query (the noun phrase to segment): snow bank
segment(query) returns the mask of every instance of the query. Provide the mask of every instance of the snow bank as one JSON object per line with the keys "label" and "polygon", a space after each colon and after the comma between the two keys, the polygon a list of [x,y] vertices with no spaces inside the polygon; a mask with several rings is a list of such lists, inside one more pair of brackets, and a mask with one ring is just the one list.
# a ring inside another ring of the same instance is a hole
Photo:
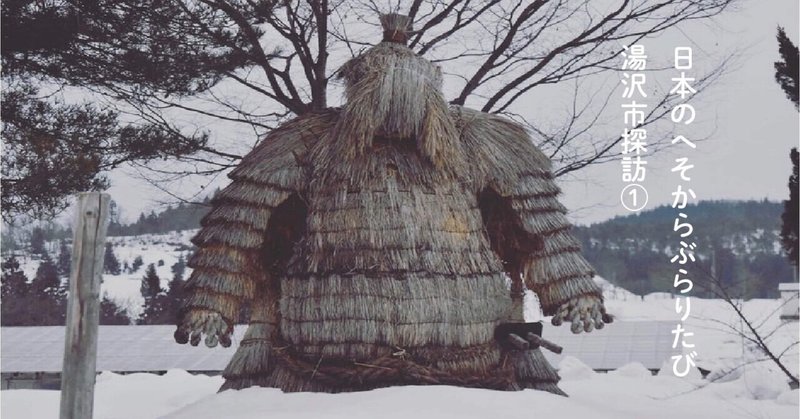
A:
{"label": "snow bank", "polygon": [[772,400],[777,399],[779,395],[790,390],[786,375],[775,368],[769,363],[762,363],[746,365],[738,369],[740,372],[735,380],[721,383],[716,383],[707,387],[708,391],[712,392],[718,397],[722,399],[731,399],[744,398],[756,400]]}
{"label": "snow bank", "polygon": [[[188,405],[215,394],[223,381],[221,377],[212,377],[201,375],[193,375],[181,370],[172,370],[163,375],[141,373],[137,374],[123,375],[104,372],[98,376],[95,393],[94,417],[98,419],[126,418],[135,419],[158,418],[184,406]],[[39,419],[58,418],[59,414],[60,392],[51,390],[5,390],[0,393],[0,416],[4,419]]]}
{"label": "snow bank", "polygon": [[797,406],[800,405],[800,390],[794,389],[796,390],[791,390],[783,392],[776,400],[776,403],[781,404],[789,405],[793,405]]}
{"label": "snow bank", "polygon": [[[567,398],[539,391],[503,392],[442,386],[413,386],[382,389],[366,392],[335,394],[303,393],[285,394],[276,389],[258,388],[216,393],[223,380],[219,377],[195,376],[182,371],[170,371],[164,375],[142,374],[121,375],[104,373],[98,378],[95,400],[95,418],[131,419],[166,418],[173,419],[315,418],[447,419],[509,418],[618,419],[702,418],[708,419],[757,416],[776,419],[796,419],[800,413],[797,401],[798,392],[786,389],[775,395],[777,387],[768,384],[770,377],[756,378],[746,370],[745,375],[753,379],[746,384],[752,388],[755,383],[760,389],[751,394],[730,390],[740,380],[719,384],[710,384],[701,388],[689,381],[667,376],[648,376],[628,373],[642,370],[635,366],[627,366],[616,374],[566,374],[560,386],[571,396]],[[2,403],[0,413],[4,419],[54,419],[58,417],[59,394],[55,391],[37,390],[8,390],[0,392]],[[585,371],[578,361],[567,358],[563,363],[564,371]]]}
{"label": "snow bank", "polygon": [[632,362],[621,367],[614,371],[609,372],[609,374],[632,378],[645,378],[651,376],[652,374],[645,366],[638,362]]}
{"label": "snow bank", "polygon": [[575,357],[569,356],[565,356],[558,365],[558,372],[562,379],[563,380],[576,380],[589,379],[596,374],[592,369]]}

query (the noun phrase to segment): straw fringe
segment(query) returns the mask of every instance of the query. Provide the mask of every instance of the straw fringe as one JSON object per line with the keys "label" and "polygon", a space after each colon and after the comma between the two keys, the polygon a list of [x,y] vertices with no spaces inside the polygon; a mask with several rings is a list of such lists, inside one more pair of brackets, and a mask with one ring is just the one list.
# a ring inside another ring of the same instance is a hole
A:
{"label": "straw fringe", "polygon": [[556,385],[560,380],[558,373],[550,364],[544,356],[539,348],[522,351],[511,351],[508,357],[508,361],[515,373],[516,385],[518,389],[534,389],[546,391],[563,396],[568,395]]}
{"label": "straw fringe", "polygon": [[258,206],[237,204],[227,204],[217,206],[204,217],[204,223],[207,225],[217,223],[228,223],[245,224],[254,229],[264,231],[266,230],[271,211],[267,208]]}
{"label": "straw fringe", "polygon": [[271,185],[283,190],[302,190],[306,182],[306,167],[304,159],[310,145],[316,143],[320,137],[328,133],[339,114],[339,109],[328,109],[323,111],[307,114],[296,118],[282,125],[269,133],[240,163],[230,174],[230,178],[236,181],[245,181],[263,185]]}
{"label": "straw fringe", "polygon": [[555,314],[559,306],[572,298],[587,295],[591,295],[596,296],[602,299],[602,291],[594,281],[591,275],[582,275],[584,276],[565,277],[558,281],[537,285],[532,288],[536,293],[539,298],[544,315],[549,316]]}
{"label": "straw fringe", "polygon": [[240,386],[253,384],[276,387],[288,392],[307,391],[319,391],[334,392],[367,390],[396,385],[420,384],[427,385],[444,384],[505,390],[514,389],[513,374],[508,368],[498,365],[497,357],[498,349],[495,344],[454,351],[451,357],[446,361],[452,368],[461,363],[480,369],[452,371],[426,362],[422,353],[400,352],[377,358],[368,363],[320,358],[309,359],[292,352],[291,347],[277,348],[273,350],[277,364],[269,375],[256,378],[247,378],[226,383],[224,388],[241,388]]}
{"label": "straw fringe", "polygon": [[188,290],[188,296],[184,304],[184,309],[204,309],[216,311],[220,313],[222,317],[232,324],[235,319],[238,318],[238,312],[240,305],[240,298],[229,294],[219,293],[207,288],[196,285],[193,283]]}
{"label": "straw fringe", "polygon": [[213,209],[201,221],[202,228],[192,241],[199,249],[188,262],[193,271],[187,282],[188,298],[183,309],[201,308],[218,311],[230,322],[237,318],[242,304],[253,299],[259,282],[265,281],[264,267],[259,258],[259,253],[265,244],[265,237],[273,210],[288,199],[294,191],[305,187],[307,175],[302,157],[307,151],[307,142],[329,129],[333,118],[337,115],[335,109],[296,118],[270,133],[253,151],[243,158],[241,164],[228,176],[234,181],[212,199]]}
{"label": "straw fringe", "polygon": [[504,277],[500,274],[486,277],[464,278],[431,275],[405,278],[401,280],[390,277],[372,278],[361,275],[346,277],[335,275],[323,278],[294,279],[289,278],[282,282],[281,329],[298,351],[318,355],[312,351],[325,344],[326,356],[340,355],[362,360],[375,356],[380,350],[365,345],[363,353],[354,353],[348,344],[352,342],[372,343],[390,350],[395,347],[412,348],[432,345],[463,347],[490,343],[493,338],[494,326],[507,315],[508,299]]}
{"label": "straw fringe", "polygon": [[381,14],[380,19],[381,25],[385,32],[395,32],[404,34],[413,30],[412,19],[408,16],[395,13],[389,13],[387,14]]}
{"label": "straw fringe", "polygon": [[347,103],[333,133],[339,154],[350,160],[366,154],[376,136],[391,138],[398,142],[415,144],[420,154],[440,170],[465,169],[463,152],[452,119],[448,117],[448,106],[441,93],[442,77],[440,68],[418,56],[406,46],[396,43],[384,42],[377,45],[364,54],[349,61],[339,70],[339,77],[345,80]]}
{"label": "straw fringe", "polygon": [[248,376],[254,376],[268,374],[274,367],[275,360],[272,351],[272,347],[271,340],[274,339],[274,325],[263,323],[253,323],[248,328],[241,342],[236,354],[223,372],[223,376],[227,379],[241,379]]}
{"label": "straw fringe", "polygon": [[215,245],[217,246],[209,246],[198,249],[189,260],[189,266],[196,270],[203,270],[207,269],[215,272],[220,271],[237,274],[249,274],[249,259],[250,255],[245,251],[227,246]]}
{"label": "straw fringe", "polygon": [[502,196],[508,196],[517,188],[524,187],[529,195],[542,194],[555,194],[560,191],[550,179],[551,164],[549,159],[535,146],[523,127],[505,118],[457,106],[452,106],[450,114],[460,135],[464,149],[469,150],[469,160],[473,168],[472,179],[475,183],[475,188],[480,191],[487,187],[493,189]]}
{"label": "straw fringe", "polygon": [[601,291],[592,279],[594,271],[580,253],[580,243],[570,232],[571,224],[566,217],[566,208],[556,200],[561,191],[553,180],[549,159],[536,148],[522,127],[508,120],[463,108],[454,107],[453,112],[463,139],[474,152],[477,170],[488,175],[474,177],[485,181],[476,183],[477,188],[489,188],[498,195],[488,201],[495,212],[510,207],[503,220],[490,217],[486,220],[494,250],[503,257],[507,271],[511,274],[522,272],[526,286],[538,293],[545,315],[553,314],[559,305],[576,296],[588,294],[602,296]]}
{"label": "straw fringe", "polygon": [[219,192],[215,199],[218,201],[230,201],[260,207],[273,208],[285,200],[293,190],[280,185],[268,184],[262,184],[246,181],[239,181],[231,184],[227,187]]}

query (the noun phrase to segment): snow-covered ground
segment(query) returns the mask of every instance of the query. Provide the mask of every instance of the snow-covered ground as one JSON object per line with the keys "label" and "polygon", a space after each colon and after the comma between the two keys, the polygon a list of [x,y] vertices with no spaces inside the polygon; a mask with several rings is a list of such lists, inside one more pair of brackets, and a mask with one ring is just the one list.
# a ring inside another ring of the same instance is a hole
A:
{"label": "snow-covered ground", "polygon": [[[276,389],[258,388],[215,393],[222,381],[220,377],[193,376],[183,371],[169,371],[166,375],[140,374],[122,375],[103,373],[98,379],[95,396],[95,418],[151,418],[196,419],[241,418],[384,418],[437,418],[481,419],[488,418],[562,418],[623,419],[696,418],[710,419],[755,418],[796,419],[800,410],[797,390],[791,390],[777,377],[752,369],[739,379],[726,383],[705,385],[700,379],[685,380],[668,375],[653,376],[640,365],[632,364],[608,374],[597,374],[572,357],[561,363],[562,387],[571,397],[566,398],[538,391],[504,392],[443,386],[415,386],[390,388],[349,394],[283,393]],[[33,390],[0,391],[1,413],[4,419],[36,418],[47,419],[58,417],[59,392],[55,391]]]}
{"label": "snow-covered ground", "polygon": [[[648,419],[653,418],[799,418],[798,390],[790,390],[784,374],[736,332],[747,328],[723,300],[692,299],[691,316],[685,324],[696,346],[698,366],[711,371],[708,379],[701,379],[698,372],[686,380],[673,377],[667,365],[658,376],[653,376],[639,364],[631,364],[606,374],[598,374],[575,358],[567,357],[558,366],[562,379],[561,386],[571,397],[565,398],[537,391],[501,392],[440,386],[391,388],[352,394],[284,394],[274,389],[253,388],[240,391],[215,392],[223,382],[220,377],[195,376],[182,371],[171,371],[162,376],[150,374],[119,375],[105,372],[97,379],[95,418],[375,418],[570,418]],[[142,256],[145,265],[165,261],[157,270],[165,288],[172,275],[170,268],[182,254],[186,258],[186,246],[194,230],[163,235],[111,238],[120,263]],[[742,310],[766,337],[770,347],[796,376],[800,373],[797,342],[800,338],[798,323],[782,324],[778,318],[782,304],[779,300],[756,299],[742,303]],[[674,300],[669,294],[652,294],[642,297],[597,278],[604,289],[608,311],[621,320],[654,320],[679,322]],[[0,413],[4,419],[56,418],[58,414],[59,392],[43,390],[11,390],[0,392]],[[103,292],[125,306],[135,317],[141,304],[139,289],[144,268],[134,274],[104,275]],[[526,317],[531,321],[542,318],[532,297],[528,302]],[[36,265],[23,262],[25,270],[32,278]]]}

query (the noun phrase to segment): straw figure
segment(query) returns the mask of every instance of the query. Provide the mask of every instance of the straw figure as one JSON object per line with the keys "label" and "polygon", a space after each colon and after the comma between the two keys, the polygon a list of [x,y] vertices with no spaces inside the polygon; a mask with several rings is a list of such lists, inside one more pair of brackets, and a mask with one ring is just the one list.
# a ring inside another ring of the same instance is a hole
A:
{"label": "straw figure", "polygon": [[553,316],[553,324],[571,320],[573,332],[590,331],[611,321],[604,308],[602,294],[570,228],[551,173],[550,162],[520,125],[501,117],[447,104],[441,92],[441,70],[404,45],[412,25],[406,15],[381,15],[385,40],[347,63],[338,72],[346,87],[344,107],[302,115],[273,130],[230,174],[233,183],[218,193],[193,242],[199,247],[189,264],[194,269],[187,283],[188,295],[175,338],[180,343],[230,346],[232,328],[244,303],[251,305],[250,326],[225,371],[223,390],[256,386],[275,387],[286,391],[345,392],[399,385],[442,384],[504,390],[531,388],[564,394],[557,386],[559,376],[542,355],[536,331],[523,321],[524,288],[537,292],[544,314]]}

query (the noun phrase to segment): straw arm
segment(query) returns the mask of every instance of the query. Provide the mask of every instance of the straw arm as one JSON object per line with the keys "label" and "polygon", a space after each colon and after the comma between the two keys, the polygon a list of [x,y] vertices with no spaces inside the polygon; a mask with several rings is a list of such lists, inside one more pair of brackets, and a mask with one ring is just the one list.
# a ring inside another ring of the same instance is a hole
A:
{"label": "straw arm", "polygon": [[201,229],[192,241],[198,249],[188,262],[193,271],[186,284],[187,296],[183,308],[183,318],[175,337],[178,342],[197,344],[203,334],[207,335],[206,344],[213,347],[217,342],[227,344],[233,324],[238,318],[243,303],[251,301],[256,297],[258,284],[274,276],[265,264],[274,259],[269,244],[275,241],[270,235],[280,235],[276,226],[270,226],[279,205],[293,200],[304,191],[307,177],[303,158],[307,153],[308,138],[318,136],[330,118],[326,112],[297,118],[276,129],[242,160],[241,164],[229,175],[233,182],[217,194],[212,201],[212,209],[201,221]]}
{"label": "straw arm", "polygon": [[451,114],[460,132],[462,141],[469,150],[484,223],[494,251],[504,263],[506,271],[512,276],[521,275],[527,288],[538,294],[545,315],[554,315],[554,323],[574,320],[582,330],[599,327],[604,317],[609,320],[602,303],[602,291],[593,280],[594,270],[580,253],[580,243],[570,232],[571,225],[566,216],[566,209],[558,200],[560,190],[553,177],[550,159],[538,149],[524,127],[508,119],[455,106]]}
{"label": "straw arm", "polygon": [[192,241],[199,248],[188,262],[193,271],[186,284],[187,297],[183,307],[184,317],[179,329],[188,336],[194,346],[199,342],[201,333],[208,335],[206,345],[215,346],[214,336],[225,345],[243,303],[251,301],[255,294],[258,279],[266,277],[264,271],[259,262],[258,255],[266,239],[268,222],[273,208],[288,198],[291,191],[235,180],[231,185],[221,191],[212,202],[214,206],[201,222],[202,228]]}
{"label": "straw arm", "polygon": [[577,333],[602,327],[612,319],[607,315],[603,302],[602,291],[593,279],[594,270],[582,255],[580,243],[570,232],[571,226],[566,217],[566,209],[556,200],[559,191],[550,176],[524,176],[510,198],[513,212],[518,215],[521,226],[531,239],[542,244],[539,248],[521,257],[521,270],[526,286],[538,295],[544,315],[554,315],[552,323],[559,326],[564,320],[572,322],[572,332]]}

